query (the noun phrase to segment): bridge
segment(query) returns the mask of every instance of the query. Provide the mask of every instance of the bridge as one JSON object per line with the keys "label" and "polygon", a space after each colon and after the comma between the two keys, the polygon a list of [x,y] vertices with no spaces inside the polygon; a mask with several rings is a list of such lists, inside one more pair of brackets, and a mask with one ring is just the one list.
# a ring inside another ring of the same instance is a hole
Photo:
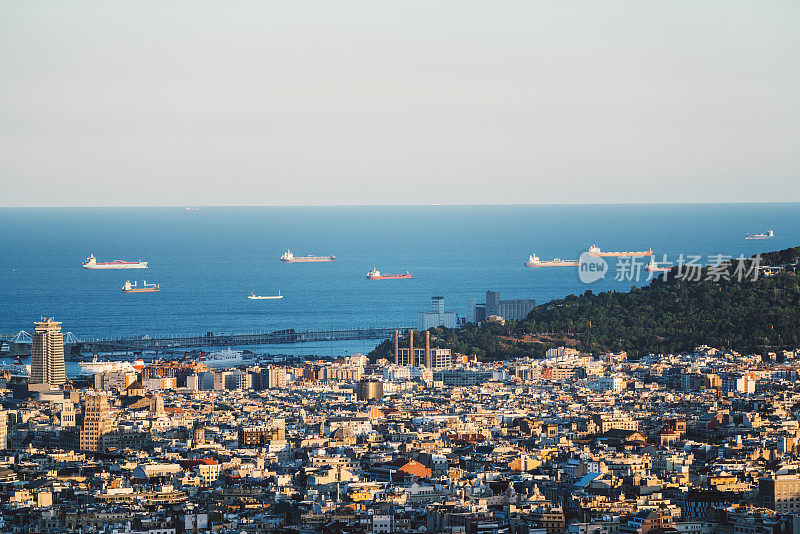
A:
{"label": "bridge", "polygon": [[[10,357],[26,355],[31,353],[32,338],[31,334],[25,330],[21,330],[15,334],[0,334],[0,357]],[[73,352],[80,349],[83,342],[71,332],[66,332],[62,334],[65,348],[65,353]]]}
{"label": "bridge", "polygon": [[[415,327],[405,327],[355,329],[320,331],[309,331],[299,332],[293,329],[280,330],[266,333],[216,334],[209,332],[204,335],[189,335],[154,337],[147,336],[120,338],[81,340],[68,331],[64,336],[65,345],[69,348],[65,353],[74,353],[82,351],[138,351],[179,352],[187,349],[235,346],[254,346],[272,344],[356,340],[385,339],[391,337],[395,330],[405,331]],[[24,331],[12,335],[0,335],[0,347],[5,339],[7,346],[5,355],[30,354],[31,335]]]}

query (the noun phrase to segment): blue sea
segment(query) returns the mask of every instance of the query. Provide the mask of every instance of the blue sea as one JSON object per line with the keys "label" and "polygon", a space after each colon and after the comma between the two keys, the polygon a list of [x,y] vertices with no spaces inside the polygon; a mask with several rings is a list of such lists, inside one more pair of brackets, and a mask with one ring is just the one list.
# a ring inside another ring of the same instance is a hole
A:
{"label": "blue sea", "polygon": [[[81,339],[123,336],[261,332],[283,329],[318,330],[416,325],[417,312],[429,309],[432,295],[445,297],[446,308],[466,317],[468,298],[483,302],[486,290],[500,291],[502,298],[534,298],[540,303],[585,291],[628,290],[633,283],[647,284],[645,270],[639,280],[617,280],[613,257],[607,278],[589,285],[580,282],[575,268],[527,268],[522,265],[532,252],[544,259],[575,259],[593,243],[605,250],[655,250],[657,260],[675,261],[679,255],[748,254],[800,245],[800,205],[793,203],[770,204],[425,206],[376,207],[203,207],[196,211],[174,208],[0,208],[0,334],[31,330],[40,316],[52,316]],[[376,344],[375,340],[264,347],[263,352],[332,356],[367,351]],[[84,270],[80,264],[91,252],[101,261],[120,259],[149,261],[148,270]],[[278,257],[289,248],[297,255],[336,255],[334,263],[283,264]],[[123,295],[121,288],[128,279],[160,283],[160,293]],[[373,268],[392,273],[411,271],[411,280],[367,281],[364,275]],[[773,229],[777,237],[770,240],[744,240],[745,234]],[[282,291],[283,300],[247,300],[251,291],[265,296]]]}

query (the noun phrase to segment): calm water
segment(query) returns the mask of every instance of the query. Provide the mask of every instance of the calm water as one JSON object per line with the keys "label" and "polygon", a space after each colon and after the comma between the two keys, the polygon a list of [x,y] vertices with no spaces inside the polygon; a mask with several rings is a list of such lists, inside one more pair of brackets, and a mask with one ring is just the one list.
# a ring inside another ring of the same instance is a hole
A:
{"label": "calm water", "polygon": [[[431,295],[442,295],[448,308],[464,316],[468,297],[482,302],[486,289],[500,291],[503,298],[534,298],[541,302],[586,290],[629,289],[631,281],[615,282],[613,258],[609,279],[587,286],[579,282],[575,268],[529,269],[522,265],[532,251],[544,259],[575,258],[593,242],[605,250],[645,250],[652,247],[660,259],[662,254],[751,254],[800,244],[800,204],[752,204],[744,205],[503,206],[445,207],[201,208],[198,212],[177,208],[0,209],[0,334],[32,329],[32,323],[44,314],[63,322],[63,329],[83,338],[127,335],[267,331],[293,327],[298,330],[415,325],[417,311],[428,309]],[[375,344],[368,342],[273,347],[271,352],[329,355],[360,351]],[[90,252],[101,261],[147,259],[149,270],[89,271],[79,265]],[[282,264],[278,258],[288,247],[297,254],[336,255],[335,263]],[[126,279],[161,283],[160,294],[122,294],[121,288]],[[412,271],[412,280],[367,281],[364,274],[373,267],[389,272]],[[775,229],[776,239],[761,241],[744,240],[745,233]],[[245,298],[252,290],[259,294],[284,294],[282,301],[252,301]]]}

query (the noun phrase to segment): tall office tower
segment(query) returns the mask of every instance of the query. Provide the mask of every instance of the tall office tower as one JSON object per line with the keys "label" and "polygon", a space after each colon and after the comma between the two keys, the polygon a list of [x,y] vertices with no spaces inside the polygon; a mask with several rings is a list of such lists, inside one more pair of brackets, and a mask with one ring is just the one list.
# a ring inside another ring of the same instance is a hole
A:
{"label": "tall office tower", "polygon": [[61,322],[55,322],[52,318],[44,319],[39,322],[35,322],[35,330],[32,337],[31,358],[31,371],[30,384],[46,384],[58,386],[63,385],[66,380],[65,376],[63,336],[60,330]]}
{"label": "tall office tower", "polygon": [[85,407],[83,427],[80,432],[80,450],[89,451],[99,451],[102,436],[110,431],[110,409],[106,395],[87,395],[85,403]]}

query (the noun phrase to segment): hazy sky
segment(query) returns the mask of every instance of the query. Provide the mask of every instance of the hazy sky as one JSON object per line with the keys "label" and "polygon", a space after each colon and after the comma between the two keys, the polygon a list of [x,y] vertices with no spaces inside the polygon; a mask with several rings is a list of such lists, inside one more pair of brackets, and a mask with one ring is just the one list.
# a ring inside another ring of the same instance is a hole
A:
{"label": "hazy sky", "polygon": [[712,0],[331,1],[39,2],[9,0],[0,4],[0,205],[235,205],[738,201],[800,200],[800,1]]}

